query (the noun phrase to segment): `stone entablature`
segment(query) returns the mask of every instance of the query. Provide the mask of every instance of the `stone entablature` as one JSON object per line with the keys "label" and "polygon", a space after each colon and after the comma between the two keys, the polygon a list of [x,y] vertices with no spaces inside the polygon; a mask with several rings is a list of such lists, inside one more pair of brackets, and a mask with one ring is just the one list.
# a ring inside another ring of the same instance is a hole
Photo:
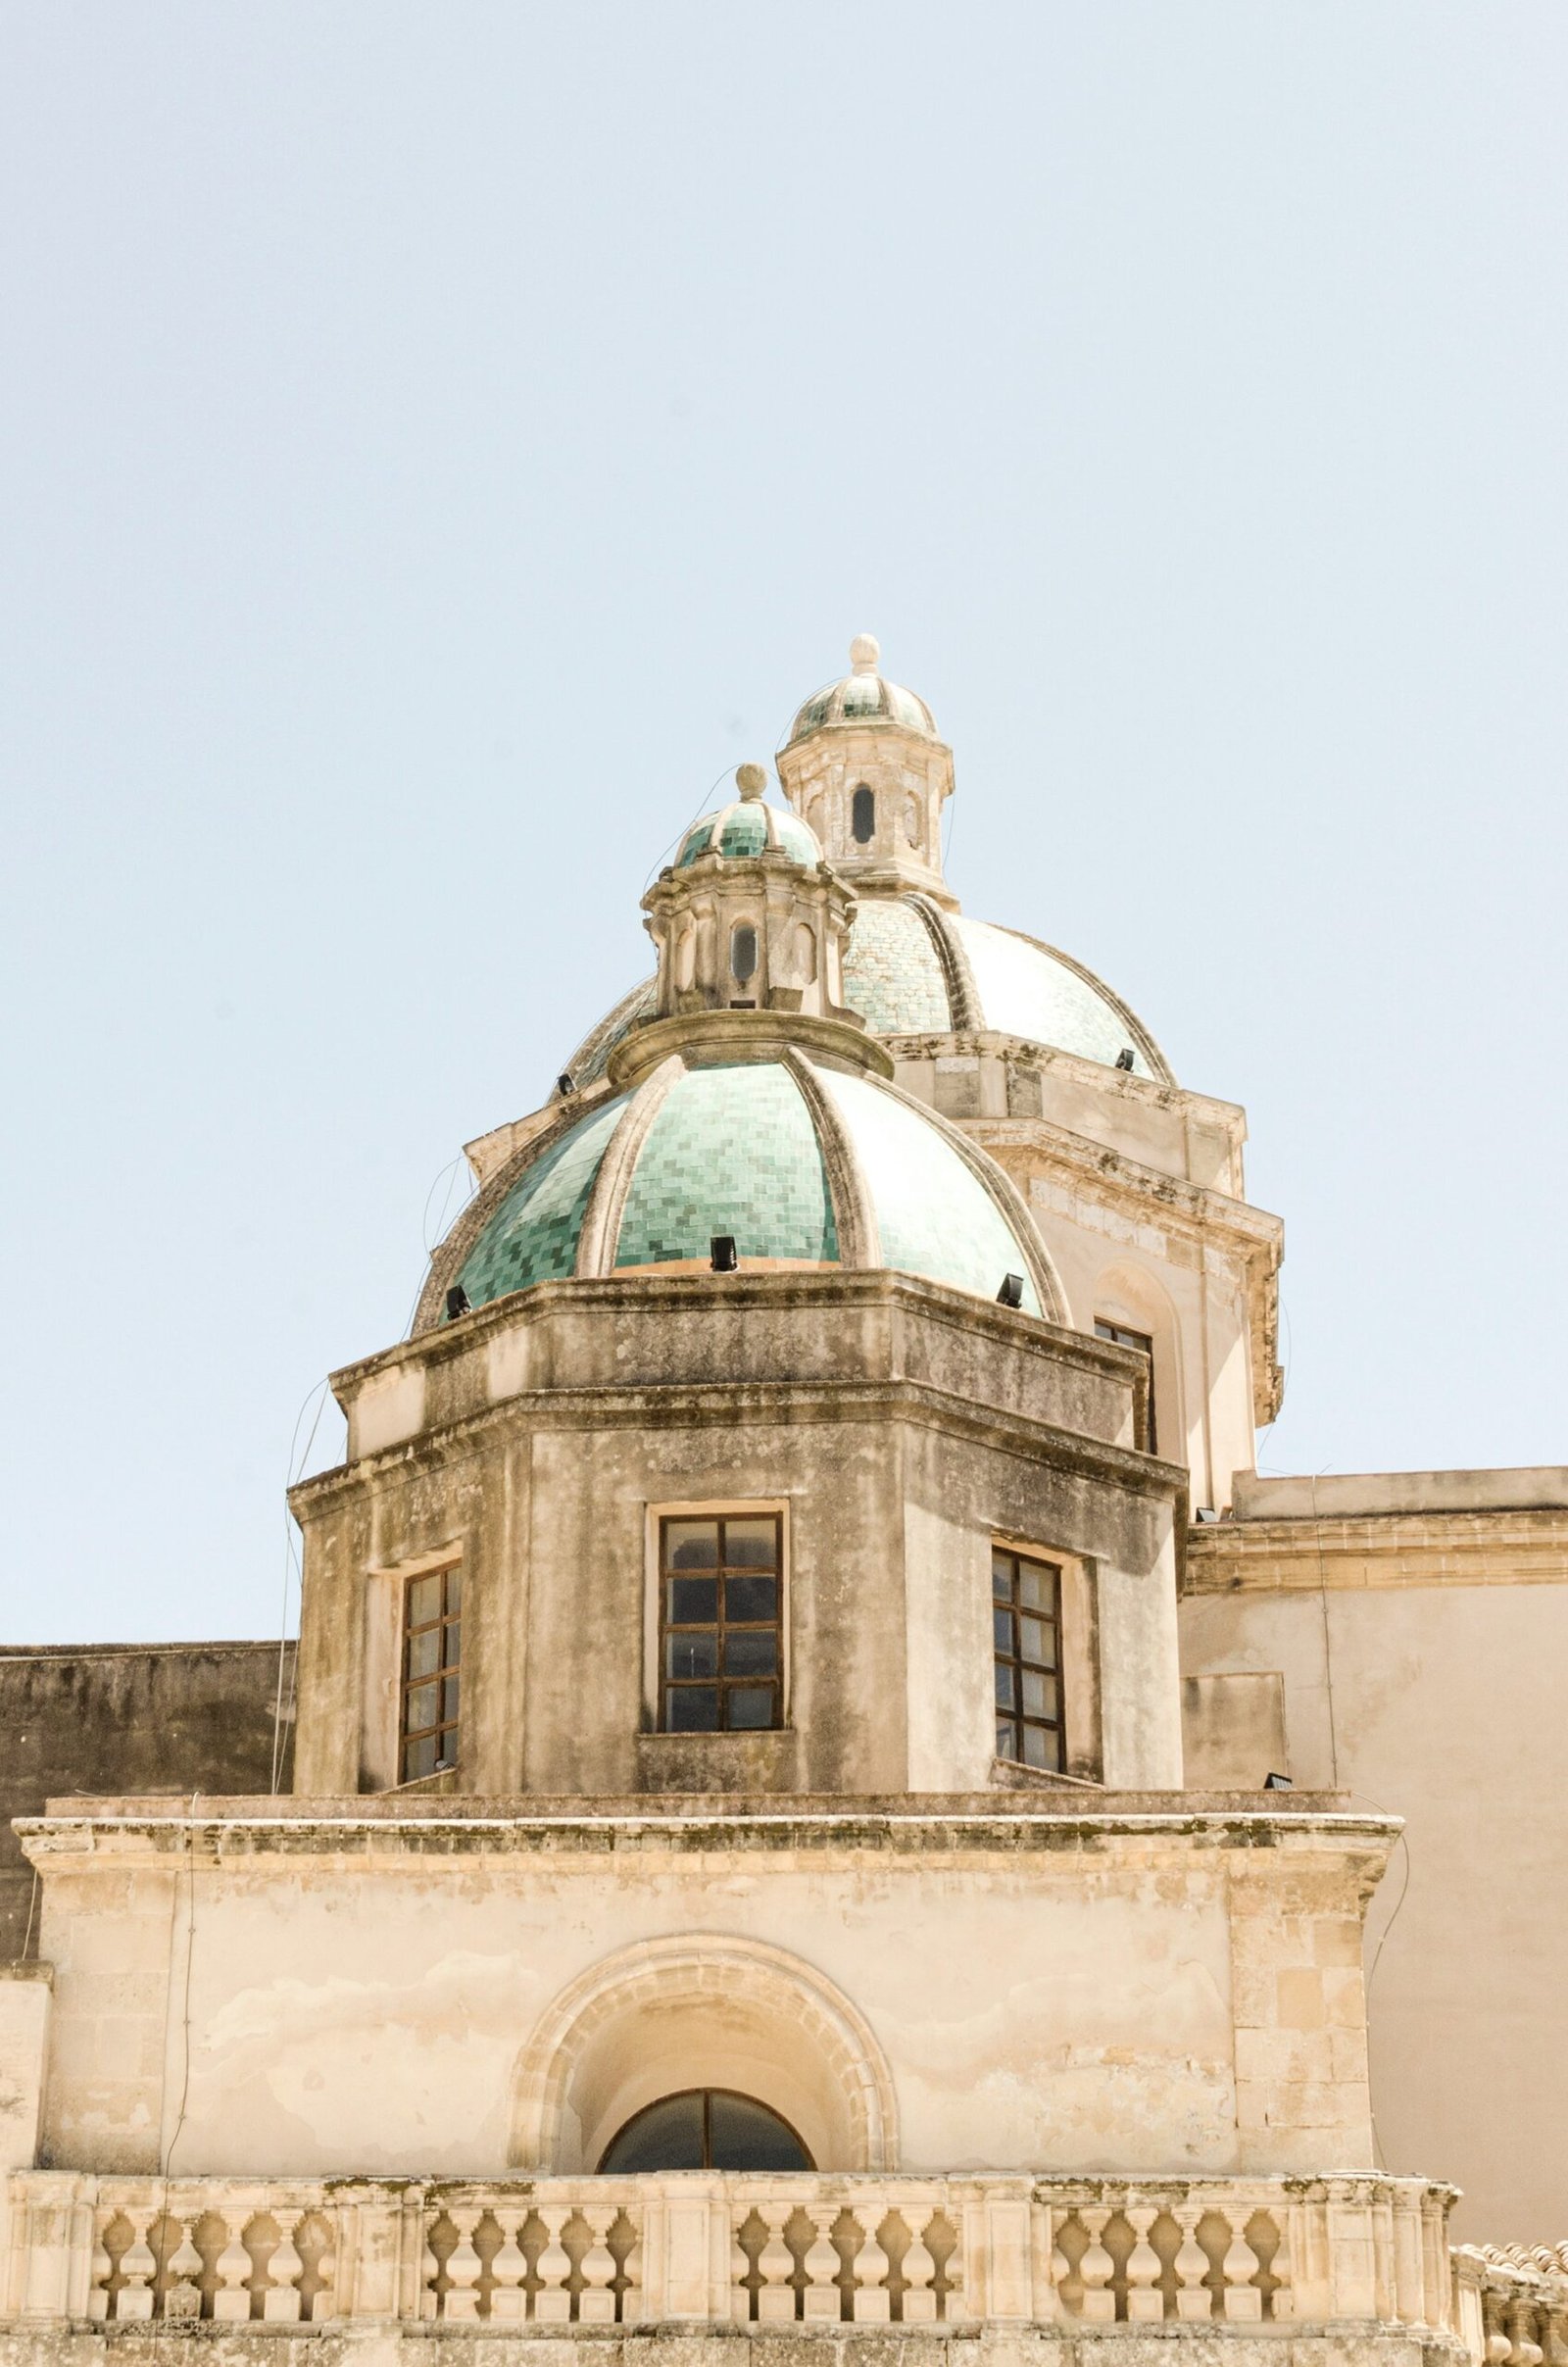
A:
{"label": "stone entablature", "polygon": [[898,2330],[921,2342],[951,2331],[1095,2330],[1099,2342],[1157,2327],[1202,2329],[1244,2358],[1249,2332],[1297,2337],[1333,2326],[1341,2345],[1397,2328],[1443,2338],[1456,2325],[1445,2229],[1451,2192],[1416,2180],[1340,2177],[1311,2180],[1051,2179],[982,2176],[927,2180],[685,2174],[507,2183],[141,2180],[34,2172],[10,2181],[14,2233],[0,2311],[18,2327],[232,2331],[249,2327],[359,2333],[409,2325],[439,2333],[636,2329]]}
{"label": "stone entablature", "polygon": [[1200,1525],[1190,1532],[1182,1587],[1183,1595],[1290,1592],[1387,1587],[1561,1585],[1568,1583],[1568,1508],[1491,1510],[1484,1509],[1270,1520],[1248,1519]]}
{"label": "stone entablature", "polygon": [[831,1800],[265,1800],[192,1816],[181,1801],[96,1803],[24,1826],[22,1839],[41,1876],[43,1951],[54,1967],[41,2153],[55,2167],[148,2174],[175,2146],[175,2168],[194,2176],[578,2174],[642,2104],[684,2086],[735,2087],[785,2117],[821,2170],[941,2176],[967,2162],[1030,2174],[1233,2177],[1371,2167],[1360,1928],[1396,1826],[1328,1800],[1122,1799],[1062,1791],[857,1804]]}

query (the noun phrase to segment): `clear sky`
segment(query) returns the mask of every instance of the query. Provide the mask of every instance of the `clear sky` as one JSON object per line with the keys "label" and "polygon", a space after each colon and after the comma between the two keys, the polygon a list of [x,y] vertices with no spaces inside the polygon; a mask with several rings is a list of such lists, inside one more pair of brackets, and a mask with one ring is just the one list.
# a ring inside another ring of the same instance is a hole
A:
{"label": "clear sky", "polygon": [[927,696],[957,758],[949,873],[969,911],[1060,943],[1127,996],[1189,1085],[1249,1107],[1250,1196],[1287,1218],[1288,1396],[1264,1466],[1341,1470],[1564,1461],[1563,1110],[1568,10],[1507,2],[774,6],[284,0],[246,6],[10,1],[0,13],[1,774],[6,790],[5,1638],[24,1641],[277,1633],[295,1415],[323,1373],[401,1335],[460,1143],[535,1106],[581,1032],[646,966],[637,902],[649,871],[725,767],[770,754],[793,708],[871,629],[890,672]]}

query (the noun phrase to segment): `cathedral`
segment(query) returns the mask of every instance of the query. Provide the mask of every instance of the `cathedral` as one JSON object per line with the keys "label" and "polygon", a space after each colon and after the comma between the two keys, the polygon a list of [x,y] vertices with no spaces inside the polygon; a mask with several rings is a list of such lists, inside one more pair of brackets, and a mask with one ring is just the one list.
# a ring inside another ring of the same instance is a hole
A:
{"label": "cathedral", "polygon": [[[347,1457],[291,1492],[305,1547],[301,1634],[270,1751],[208,1759],[177,1717],[141,1715],[134,1773],[74,1698],[74,1778],[16,1796],[17,1956],[0,1970],[0,2367],[167,2357],[181,2342],[396,2367],[426,2345],[611,2367],[735,2367],[808,2341],[871,2367],[961,2342],[974,2367],[1288,2360],[1291,2367],[1566,2367],[1568,2320],[1562,1665],[1568,1650],[1568,1473],[1554,1469],[1266,1478],[1255,1444],[1280,1407],[1279,1220],[1247,1201],[1242,1110],[1179,1082],[1149,1028],[1068,951],[963,912],[942,859],[955,761],[930,710],[858,636],[847,674],[805,701],[770,769],[746,763],[642,898],[656,962],[563,1062],[547,1103],[467,1145],[476,1193],[433,1257],[409,1336],[333,1374]],[[18,1654],[11,1682],[41,1701],[48,1654]],[[195,1646],[157,1682],[194,1687]]]}

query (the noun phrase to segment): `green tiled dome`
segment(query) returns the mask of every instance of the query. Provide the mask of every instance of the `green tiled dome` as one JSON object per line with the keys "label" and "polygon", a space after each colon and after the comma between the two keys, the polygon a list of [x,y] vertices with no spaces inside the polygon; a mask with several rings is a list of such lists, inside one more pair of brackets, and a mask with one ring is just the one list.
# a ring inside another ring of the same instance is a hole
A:
{"label": "green tiled dome", "polygon": [[758,798],[731,804],[698,820],[684,837],[676,861],[676,868],[685,868],[706,854],[715,853],[729,859],[758,856],[776,848],[806,869],[816,869],[821,853],[813,832],[792,813],[768,805]]}
{"label": "green tiled dome", "polygon": [[[1039,1314],[1038,1251],[1005,1182],[988,1159],[896,1089],[795,1055],[785,1059],[661,1067],[631,1092],[605,1101],[558,1134],[516,1175],[474,1203],[436,1271],[441,1300],[455,1281],[472,1307],[580,1268],[584,1224],[603,1169],[607,1206],[620,1209],[612,1240],[601,1241],[596,1219],[592,1270],[708,1268],[713,1237],[732,1235],[742,1265],[831,1266],[841,1264],[843,1229],[828,1175],[858,1174],[857,1208],[873,1211],[876,1235],[856,1261],[919,1274],[994,1301],[1005,1273],[1023,1274],[1025,1310]],[[823,1129],[838,1145],[834,1161],[824,1155]]]}
{"label": "green tiled dome", "polygon": [[851,646],[853,673],[813,694],[798,711],[785,741],[786,746],[825,726],[890,721],[934,739],[939,737],[933,715],[922,699],[879,673],[880,647],[872,636],[860,635]]}

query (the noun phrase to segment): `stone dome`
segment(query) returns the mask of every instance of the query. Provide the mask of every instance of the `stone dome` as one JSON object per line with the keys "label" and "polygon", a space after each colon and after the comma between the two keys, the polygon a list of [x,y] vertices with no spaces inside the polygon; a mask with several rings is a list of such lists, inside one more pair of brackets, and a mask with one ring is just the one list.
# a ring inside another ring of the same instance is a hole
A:
{"label": "stone dome", "polygon": [[1023,1276],[1023,1310],[1039,1315],[1051,1286],[1025,1213],[1001,1170],[957,1130],[879,1079],[794,1049],[752,1060],[701,1059],[691,1051],[674,1055],[639,1082],[561,1123],[499,1174],[460,1221],[431,1280],[432,1307],[455,1282],[474,1308],[544,1280],[635,1269],[668,1273],[709,1271],[712,1238],[732,1235],[743,1267],[892,1267],[995,1301],[1004,1274]]}
{"label": "stone dome", "polygon": [[764,803],[765,773],[760,764],[741,764],[735,777],[740,797],[692,823],[681,842],[674,868],[686,868],[709,854],[730,859],[756,857],[771,851],[781,852],[808,870],[818,867],[821,850],[811,829],[791,812]]}
{"label": "stone dome", "polygon": [[880,647],[874,636],[859,634],[851,645],[852,673],[813,694],[798,711],[783,745],[787,746],[825,726],[892,722],[936,740],[939,736],[932,713],[921,698],[879,674]]}
{"label": "stone dome", "polygon": [[[1010,1035],[1114,1068],[1130,1051],[1132,1074],[1161,1083],[1175,1082],[1167,1063],[1148,1030],[1109,988],[1064,954],[1024,934],[949,912],[924,895],[860,896],[844,959],[844,1001],[880,1036],[910,1037],[988,1031]],[[655,982],[634,989],[580,1045],[567,1067],[579,1088],[601,1077],[616,1044],[656,1008]]]}

